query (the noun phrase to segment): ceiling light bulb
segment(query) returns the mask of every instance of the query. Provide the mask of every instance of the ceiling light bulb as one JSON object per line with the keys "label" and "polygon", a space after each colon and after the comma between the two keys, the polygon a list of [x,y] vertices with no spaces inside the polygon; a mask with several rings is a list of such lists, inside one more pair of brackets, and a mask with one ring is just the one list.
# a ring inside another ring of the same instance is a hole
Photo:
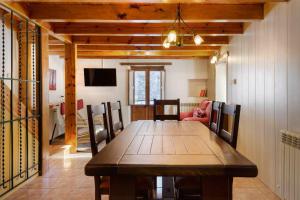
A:
{"label": "ceiling light bulb", "polygon": [[170,48],[170,43],[167,38],[166,38],[163,43],[163,47],[166,48]]}
{"label": "ceiling light bulb", "polygon": [[199,36],[198,34],[194,36],[194,42],[196,46],[198,46],[202,44],[204,40],[203,39],[200,35]]}
{"label": "ceiling light bulb", "polygon": [[171,30],[168,34],[168,40],[170,43],[175,42],[176,42],[177,38],[177,34],[175,30]]}
{"label": "ceiling light bulb", "polygon": [[213,56],[211,59],[210,63],[213,64],[215,64],[217,61],[217,56]]}

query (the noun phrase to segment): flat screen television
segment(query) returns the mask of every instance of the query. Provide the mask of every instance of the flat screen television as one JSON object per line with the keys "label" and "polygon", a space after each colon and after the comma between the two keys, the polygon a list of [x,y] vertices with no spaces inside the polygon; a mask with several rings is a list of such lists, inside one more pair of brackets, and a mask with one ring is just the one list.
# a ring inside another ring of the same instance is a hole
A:
{"label": "flat screen television", "polygon": [[84,68],[84,74],[85,86],[117,86],[116,79],[116,69],[114,68]]}

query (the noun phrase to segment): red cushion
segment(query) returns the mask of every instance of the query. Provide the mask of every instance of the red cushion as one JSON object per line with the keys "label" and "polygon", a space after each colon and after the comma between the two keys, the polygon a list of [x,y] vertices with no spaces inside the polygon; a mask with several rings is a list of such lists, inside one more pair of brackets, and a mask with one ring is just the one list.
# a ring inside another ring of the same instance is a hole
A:
{"label": "red cushion", "polygon": [[180,118],[181,122],[184,118],[192,117],[193,116],[193,112],[181,112],[180,114]]}

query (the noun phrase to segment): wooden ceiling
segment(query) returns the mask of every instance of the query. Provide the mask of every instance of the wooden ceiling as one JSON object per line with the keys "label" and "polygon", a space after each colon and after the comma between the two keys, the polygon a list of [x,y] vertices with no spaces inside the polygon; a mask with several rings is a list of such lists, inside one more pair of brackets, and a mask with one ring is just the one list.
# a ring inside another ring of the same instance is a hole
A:
{"label": "wooden ceiling", "polygon": [[[283,2],[287,0],[16,0],[12,1],[6,1],[8,5],[21,7],[31,19],[44,23],[53,32],[55,37],[50,37],[50,53],[55,54],[63,55],[64,51],[63,42],[54,38],[58,38],[67,42],[78,43],[78,56],[88,58],[181,58],[208,57],[212,55],[224,45],[228,45],[230,41],[230,37],[234,35],[243,34],[244,28],[244,23],[256,20],[262,20],[264,17],[264,7],[265,3],[272,3]],[[193,39],[191,35],[187,34],[184,38],[185,46],[179,48],[173,47],[169,49],[163,49],[162,44],[163,36],[174,21],[176,14],[176,8],[179,1],[181,4],[181,13],[183,18],[192,29],[203,37],[204,43],[200,46],[193,45]]]}

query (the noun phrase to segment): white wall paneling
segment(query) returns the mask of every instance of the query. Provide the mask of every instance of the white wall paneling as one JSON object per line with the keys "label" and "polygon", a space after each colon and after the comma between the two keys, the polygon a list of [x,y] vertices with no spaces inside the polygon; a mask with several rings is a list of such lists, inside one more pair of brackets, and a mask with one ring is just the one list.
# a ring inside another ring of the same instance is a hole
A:
{"label": "white wall paneling", "polygon": [[[235,36],[232,38],[228,49],[230,53],[228,68],[228,99],[230,103],[238,103],[242,105],[238,145],[238,150],[256,163],[259,169],[259,176],[263,182],[279,195],[283,196],[285,190],[289,190],[290,194],[294,194],[297,189],[294,185],[283,185],[283,168],[282,164],[283,152],[283,147],[280,141],[280,129],[287,129],[291,131],[300,132],[300,51],[300,13],[298,12],[300,8],[300,1],[296,0],[290,0],[289,2],[274,4],[266,4],[265,8],[266,12],[265,19],[261,21],[254,22],[246,26],[245,33],[241,36]],[[297,199],[293,195],[286,199]],[[233,84],[233,79],[237,79],[237,84]]]}

